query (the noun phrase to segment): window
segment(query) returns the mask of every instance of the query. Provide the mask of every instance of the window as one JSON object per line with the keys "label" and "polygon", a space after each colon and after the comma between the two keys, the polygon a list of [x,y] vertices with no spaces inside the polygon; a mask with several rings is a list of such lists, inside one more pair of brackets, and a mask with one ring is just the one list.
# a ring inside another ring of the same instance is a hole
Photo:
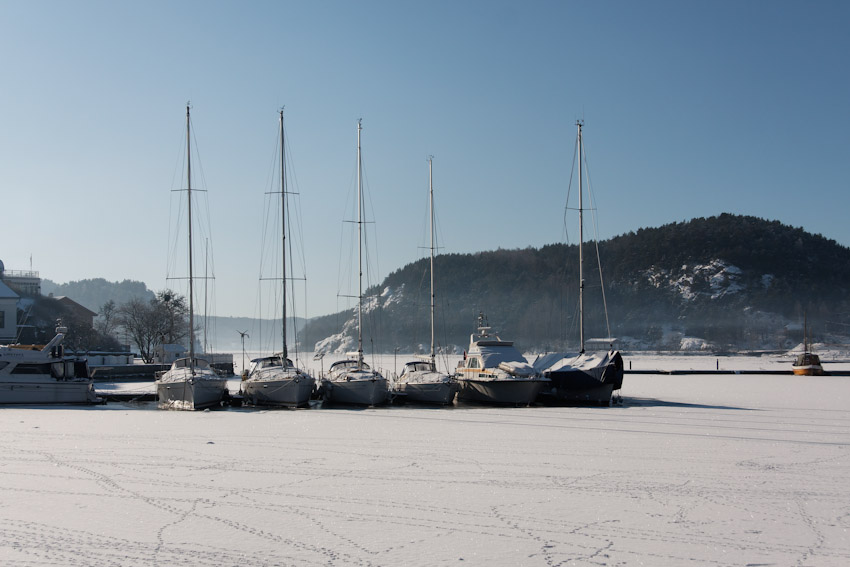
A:
{"label": "window", "polygon": [[5,328],[5,311],[0,310],[0,329]]}

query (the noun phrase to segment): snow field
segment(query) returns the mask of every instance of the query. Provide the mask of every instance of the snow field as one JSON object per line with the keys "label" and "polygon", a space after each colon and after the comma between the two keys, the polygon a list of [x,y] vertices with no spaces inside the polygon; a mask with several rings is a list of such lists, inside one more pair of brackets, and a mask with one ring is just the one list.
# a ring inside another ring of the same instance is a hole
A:
{"label": "snow field", "polygon": [[635,565],[850,565],[850,397],[850,378],[759,375],[626,375],[623,407],[601,408],[540,407],[504,408],[483,407],[272,410],[235,409],[206,412],[155,411],[152,404],[113,404],[88,408],[1,408],[0,418],[0,562],[4,565]]}

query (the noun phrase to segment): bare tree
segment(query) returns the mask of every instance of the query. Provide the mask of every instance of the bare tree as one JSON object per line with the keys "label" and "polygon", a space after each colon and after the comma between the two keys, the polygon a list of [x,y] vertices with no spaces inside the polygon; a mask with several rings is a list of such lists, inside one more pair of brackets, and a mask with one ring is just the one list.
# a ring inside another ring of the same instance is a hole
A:
{"label": "bare tree", "polygon": [[152,363],[156,347],[162,344],[180,343],[188,334],[186,318],[187,312],[186,299],[170,290],[165,290],[158,293],[154,300],[133,299],[122,305],[117,310],[117,322],[127,333],[133,342],[139,349],[139,354],[146,363]]}
{"label": "bare tree", "polygon": [[109,300],[101,306],[98,315],[98,319],[96,323],[96,329],[104,335],[111,336],[116,327],[117,307],[113,300]]}
{"label": "bare tree", "polygon": [[163,342],[167,344],[174,344],[181,343],[188,335],[187,319],[188,313],[188,307],[186,298],[171,290],[166,289],[157,293],[155,301],[157,308],[164,323],[163,336]]}

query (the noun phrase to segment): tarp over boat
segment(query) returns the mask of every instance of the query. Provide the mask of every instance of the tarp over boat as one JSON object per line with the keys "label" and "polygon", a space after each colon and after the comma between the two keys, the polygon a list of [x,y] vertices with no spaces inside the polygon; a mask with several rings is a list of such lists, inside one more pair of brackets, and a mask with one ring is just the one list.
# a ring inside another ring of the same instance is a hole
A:
{"label": "tarp over boat", "polygon": [[593,382],[611,384],[614,390],[621,389],[624,369],[622,358],[619,351],[599,351],[578,354],[562,353],[554,353],[538,356],[533,365],[535,370],[551,378],[555,375],[568,375],[577,382],[576,386],[586,385],[591,386]]}
{"label": "tarp over boat", "polygon": [[502,363],[514,363],[518,362],[527,363],[526,359],[523,356],[510,342],[504,341],[478,341],[476,346],[478,347],[477,352],[470,348],[470,355],[480,354],[483,368],[496,368]]}

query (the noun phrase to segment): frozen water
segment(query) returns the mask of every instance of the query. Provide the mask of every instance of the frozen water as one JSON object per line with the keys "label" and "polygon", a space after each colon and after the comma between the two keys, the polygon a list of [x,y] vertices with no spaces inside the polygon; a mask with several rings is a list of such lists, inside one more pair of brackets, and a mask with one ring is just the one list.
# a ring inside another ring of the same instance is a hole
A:
{"label": "frozen water", "polygon": [[[604,408],[537,407],[501,408],[465,406],[443,409],[398,408],[183,412],[148,411],[154,404],[115,404],[86,408],[0,408],[0,562],[4,565],[552,565],[796,565],[841,566],[850,564],[850,378],[759,375],[626,375],[623,406]],[[716,363],[712,357],[672,357],[682,366],[698,359],[712,369]],[[635,358],[635,366],[671,363]]]}

